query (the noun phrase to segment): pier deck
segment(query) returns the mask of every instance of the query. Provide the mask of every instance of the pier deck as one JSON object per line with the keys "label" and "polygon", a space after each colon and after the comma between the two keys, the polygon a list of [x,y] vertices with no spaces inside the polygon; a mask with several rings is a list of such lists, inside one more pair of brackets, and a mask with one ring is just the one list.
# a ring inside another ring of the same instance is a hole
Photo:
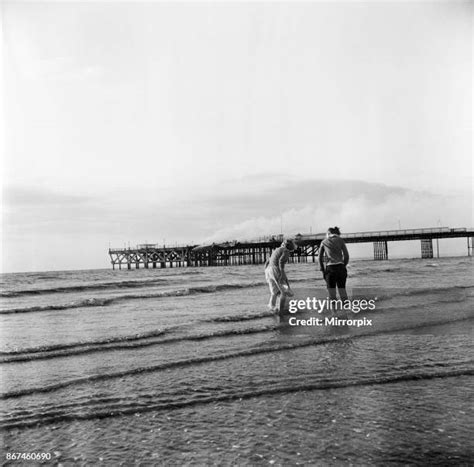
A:
{"label": "pier deck", "polygon": [[[273,250],[279,246],[283,239],[283,235],[275,235],[252,240],[236,241],[203,245],[161,246],[155,244],[146,244],[138,245],[134,248],[109,248],[109,254],[113,268],[122,266],[128,269],[144,267],[153,268],[204,266],[219,266],[253,264],[263,264],[270,256]],[[440,227],[434,228],[376,231],[342,234],[345,243],[373,243],[375,260],[388,260],[388,243],[396,241],[419,240],[421,245],[421,258],[433,258],[433,240],[448,238],[467,238],[467,255],[472,257],[474,240],[474,228],[459,228]],[[293,237],[299,247],[291,254],[290,262],[316,262],[321,241],[325,238],[325,233],[308,235],[298,234]]]}

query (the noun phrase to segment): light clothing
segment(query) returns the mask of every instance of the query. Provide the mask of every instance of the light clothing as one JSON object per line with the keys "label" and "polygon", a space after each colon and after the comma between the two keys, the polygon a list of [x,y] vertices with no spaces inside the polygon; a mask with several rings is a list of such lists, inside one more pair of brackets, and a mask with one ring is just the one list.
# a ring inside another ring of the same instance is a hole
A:
{"label": "light clothing", "polygon": [[266,276],[270,277],[278,282],[282,283],[287,281],[286,273],[284,272],[284,267],[290,256],[289,251],[286,247],[280,246],[272,252],[271,256],[266,267]]}
{"label": "light clothing", "polygon": [[269,285],[271,294],[274,295],[285,292],[284,286],[288,281],[284,268],[285,265],[289,258],[290,254],[289,250],[285,246],[280,246],[272,252],[271,258],[267,262],[265,270],[265,277]]}
{"label": "light clothing", "polygon": [[271,295],[274,296],[279,294],[283,292],[283,288],[281,284],[275,278],[270,268],[265,269],[265,278],[269,285]]}

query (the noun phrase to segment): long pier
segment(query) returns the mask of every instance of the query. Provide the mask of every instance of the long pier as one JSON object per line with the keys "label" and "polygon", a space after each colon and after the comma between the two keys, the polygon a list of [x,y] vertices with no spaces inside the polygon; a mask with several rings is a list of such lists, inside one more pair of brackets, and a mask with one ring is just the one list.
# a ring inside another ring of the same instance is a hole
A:
{"label": "long pier", "polygon": [[[123,267],[129,269],[142,267],[149,268],[220,266],[255,264],[263,264],[270,256],[273,250],[280,246],[284,235],[274,235],[253,240],[218,243],[202,245],[160,246],[156,244],[144,244],[138,245],[134,248],[109,248],[109,254],[113,269]],[[472,257],[474,240],[474,228],[458,228],[440,227],[432,228],[349,233],[341,235],[346,243],[373,243],[374,260],[388,260],[388,242],[399,241],[420,240],[422,258],[434,258],[433,240],[448,238],[467,238],[467,255]],[[326,237],[324,233],[311,235],[298,234],[293,237],[299,247],[291,254],[290,262],[294,263],[309,262],[315,262],[318,254],[321,241]],[[436,255],[439,256],[439,248]]]}

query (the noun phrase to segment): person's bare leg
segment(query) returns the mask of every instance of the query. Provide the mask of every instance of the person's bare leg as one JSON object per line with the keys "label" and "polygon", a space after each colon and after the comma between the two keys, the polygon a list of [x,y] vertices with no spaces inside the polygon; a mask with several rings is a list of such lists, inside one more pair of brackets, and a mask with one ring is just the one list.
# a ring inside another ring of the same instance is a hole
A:
{"label": "person's bare leg", "polygon": [[281,293],[279,285],[276,281],[272,280],[269,281],[270,292],[271,296],[268,305],[269,310],[273,311],[277,311],[278,310],[277,303],[277,299],[279,294]]}
{"label": "person's bare leg", "polygon": [[277,308],[277,303],[278,293],[274,293],[272,292],[269,303],[268,304],[268,308],[273,311],[275,311]]}
{"label": "person's bare leg", "polygon": [[340,299],[344,302],[348,300],[348,297],[347,292],[345,288],[338,288]]}
{"label": "person's bare leg", "polygon": [[287,296],[285,293],[281,293],[283,294],[280,294],[280,299],[279,304],[278,311],[281,315],[286,309],[287,301]]}

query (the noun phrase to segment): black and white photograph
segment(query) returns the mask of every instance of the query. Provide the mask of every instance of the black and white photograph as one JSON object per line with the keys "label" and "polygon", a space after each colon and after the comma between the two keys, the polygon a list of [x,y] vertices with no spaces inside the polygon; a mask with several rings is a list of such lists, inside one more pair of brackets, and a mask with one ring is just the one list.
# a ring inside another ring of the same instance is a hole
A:
{"label": "black and white photograph", "polygon": [[3,0],[0,4],[1,237],[0,312],[0,464],[7,466],[269,466],[466,466],[474,464],[474,377],[473,46],[474,4],[472,0],[183,1]]}

